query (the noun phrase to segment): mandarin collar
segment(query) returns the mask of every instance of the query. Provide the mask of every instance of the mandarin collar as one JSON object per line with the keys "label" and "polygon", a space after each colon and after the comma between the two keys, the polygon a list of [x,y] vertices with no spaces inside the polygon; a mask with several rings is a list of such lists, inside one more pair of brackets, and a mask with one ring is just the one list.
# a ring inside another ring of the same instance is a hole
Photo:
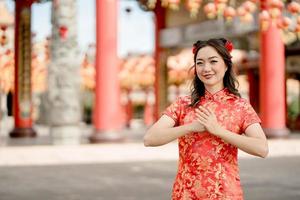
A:
{"label": "mandarin collar", "polygon": [[212,95],[209,91],[205,90],[205,93],[204,98],[207,100],[220,100],[218,101],[222,100],[226,100],[230,98],[235,97],[235,95],[231,94],[228,89],[228,87],[227,89],[226,87],[221,90],[213,94]]}

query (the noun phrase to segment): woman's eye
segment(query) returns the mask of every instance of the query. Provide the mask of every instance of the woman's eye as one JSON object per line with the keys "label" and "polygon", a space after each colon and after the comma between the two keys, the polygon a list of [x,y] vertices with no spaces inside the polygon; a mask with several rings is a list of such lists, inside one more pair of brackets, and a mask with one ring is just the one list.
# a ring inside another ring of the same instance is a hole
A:
{"label": "woman's eye", "polygon": [[212,60],[211,63],[217,63],[217,61],[216,60]]}

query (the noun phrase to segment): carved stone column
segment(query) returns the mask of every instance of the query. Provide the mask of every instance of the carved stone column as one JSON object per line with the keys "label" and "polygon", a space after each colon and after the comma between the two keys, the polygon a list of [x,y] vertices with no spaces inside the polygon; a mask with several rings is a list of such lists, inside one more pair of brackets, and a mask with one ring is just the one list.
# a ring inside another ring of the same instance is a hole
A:
{"label": "carved stone column", "polygon": [[52,37],[50,53],[51,61],[48,71],[48,87],[47,100],[48,114],[49,116],[48,121],[51,128],[50,133],[55,144],[72,144],[80,142],[81,132],[79,127],[79,123],[81,119],[79,94],[80,82],[80,76],[79,72],[80,66],[79,54],[77,40],[77,22],[76,18],[77,10],[76,0],[65,0],[53,3],[52,10]]}

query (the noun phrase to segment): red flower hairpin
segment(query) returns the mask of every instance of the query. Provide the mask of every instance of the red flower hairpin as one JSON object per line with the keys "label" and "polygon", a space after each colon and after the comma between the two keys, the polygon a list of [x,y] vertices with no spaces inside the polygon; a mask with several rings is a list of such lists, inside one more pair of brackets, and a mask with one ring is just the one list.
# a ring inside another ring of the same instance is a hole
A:
{"label": "red flower hairpin", "polygon": [[233,49],[233,43],[229,41],[226,41],[225,47],[228,51],[230,53]]}
{"label": "red flower hairpin", "polygon": [[197,50],[198,49],[196,45],[193,45],[193,49],[192,50],[193,54],[195,54]]}

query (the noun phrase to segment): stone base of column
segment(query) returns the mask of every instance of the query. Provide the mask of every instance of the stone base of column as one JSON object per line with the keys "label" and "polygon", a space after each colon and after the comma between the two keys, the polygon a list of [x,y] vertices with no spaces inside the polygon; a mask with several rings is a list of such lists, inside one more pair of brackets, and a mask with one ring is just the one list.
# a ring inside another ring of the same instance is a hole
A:
{"label": "stone base of column", "polygon": [[119,133],[121,132],[113,131],[103,131],[95,130],[93,134],[89,137],[89,141],[92,143],[101,143],[118,142],[122,142],[126,139],[125,138],[124,136]]}
{"label": "stone base of column", "polygon": [[77,126],[52,126],[50,129],[50,134],[52,139],[52,143],[56,145],[77,145],[81,143],[81,129]]}
{"label": "stone base of column", "polygon": [[9,134],[10,137],[15,138],[30,137],[36,137],[37,133],[36,132],[33,128],[17,128],[15,127]]}
{"label": "stone base of column", "polygon": [[269,128],[265,128],[263,129],[268,139],[269,138],[285,138],[289,136],[290,134],[290,130],[286,128],[280,129],[273,129]]}

